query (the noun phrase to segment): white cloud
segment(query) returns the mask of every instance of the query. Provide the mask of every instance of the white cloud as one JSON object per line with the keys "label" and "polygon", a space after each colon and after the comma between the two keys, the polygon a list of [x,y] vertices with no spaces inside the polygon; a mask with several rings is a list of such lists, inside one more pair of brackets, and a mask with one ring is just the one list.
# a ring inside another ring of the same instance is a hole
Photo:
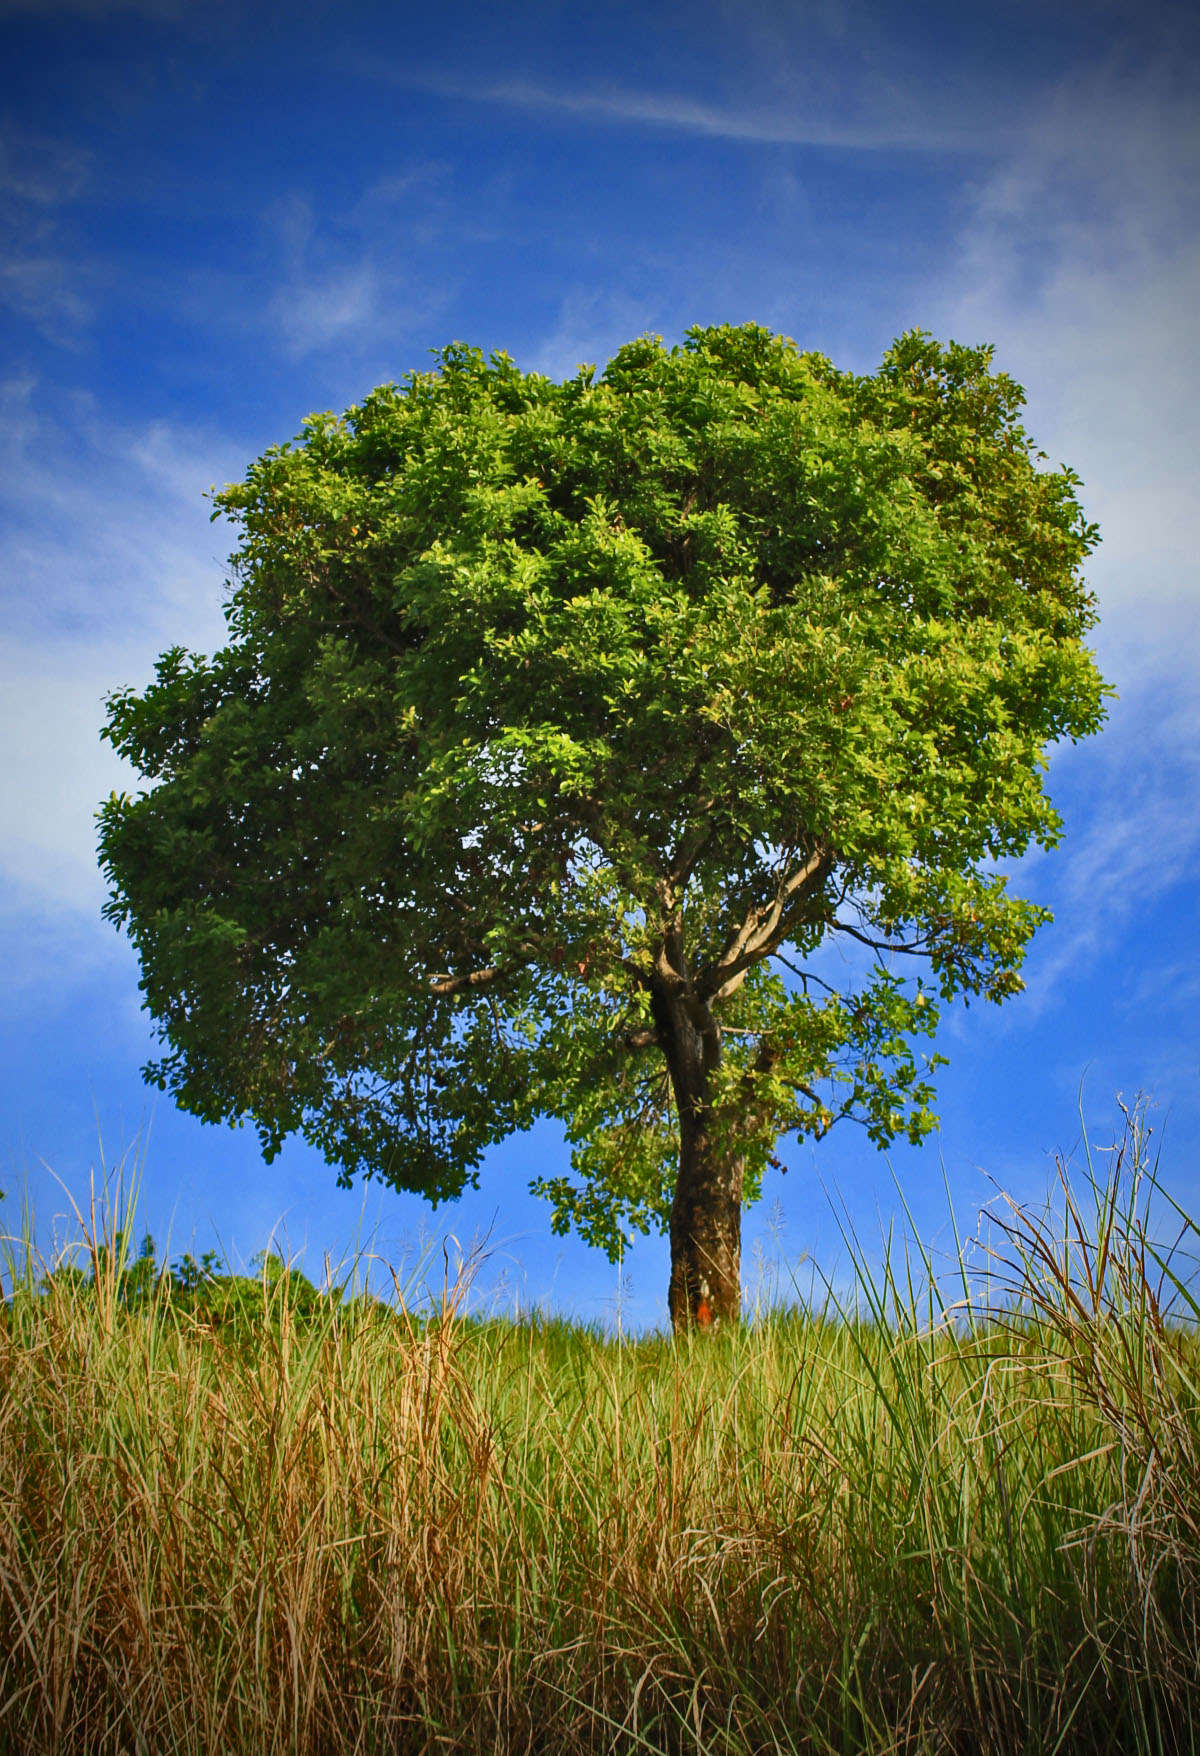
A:
{"label": "white cloud", "polygon": [[1081,496],[1103,539],[1087,570],[1102,614],[1093,638],[1102,671],[1121,695],[1101,736],[1054,757],[1049,790],[1072,802],[1067,838],[1030,885],[1037,854],[1020,863],[1016,888],[1040,894],[1044,876],[1055,890],[1056,926],[1030,963],[1030,1004],[1047,1005],[1072,971],[1111,955],[1133,914],[1194,877],[1200,853],[1200,506],[1195,486],[1199,469],[1200,354],[1194,316],[1200,308],[1200,229],[1194,204],[1200,152],[1192,98],[1171,66],[1159,61],[1135,80],[1094,76],[1063,83],[1016,152],[975,187],[967,210],[956,271],[932,293],[930,325],[965,342],[994,341],[998,363],[1028,388],[1028,428],[1054,464],[1065,462],[1083,478]]}
{"label": "white cloud", "polygon": [[172,640],[201,645],[221,636],[220,579],[229,544],[224,527],[212,527],[204,493],[211,484],[242,473],[246,451],[222,437],[179,431],[160,421],[124,428],[102,416],[89,396],[58,394],[54,415],[45,412],[36,379],[25,375],[0,386],[0,506],[6,519],[0,555],[5,626],[8,639],[92,643],[120,628],[120,649],[133,655]]}
{"label": "white cloud", "polygon": [[104,887],[94,862],[96,804],[111,790],[130,787],[133,776],[97,735],[104,716],[102,701],[125,657],[121,649],[53,652],[12,642],[0,649],[0,742],[6,754],[0,769],[0,822],[5,827],[0,866],[10,899],[21,897],[39,913],[61,909],[99,909]]}
{"label": "white cloud", "polygon": [[1175,689],[1191,697],[1200,656],[1200,500],[1194,491],[1200,464],[1200,357],[1195,314],[1200,308],[1200,232],[1193,198],[1200,171],[1200,140],[1191,99],[1160,66],[1140,83],[1076,82],[1060,91],[1019,152],[976,189],[964,232],[958,270],[933,299],[938,326],[964,341],[995,341],[998,363],[1025,384],[1030,394],[1029,428],[1053,462],[1066,461],[1083,479],[1082,497],[1104,540],[1088,569],[1103,611],[1097,644],[1104,669],[1122,690],[1141,690],[1170,673]]}
{"label": "white cloud", "polygon": [[0,548],[4,627],[0,656],[0,868],[7,906],[44,920],[64,911],[96,920],[103,889],[95,864],[94,812],[102,796],[134,778],[99,739],[104,695],[120,686],[145,683],[159,650],[176,642],[206,651],[225,634],[220,609],[224,534],[211,528],[202,494],[209,483],[240,471],[241,453],[223,439],[181,434],[161,423],[126,430],[102,419],[84,397],[52,419],[40,411],[36,382],[24,378],[0,388],[0,511],[5,516]]}

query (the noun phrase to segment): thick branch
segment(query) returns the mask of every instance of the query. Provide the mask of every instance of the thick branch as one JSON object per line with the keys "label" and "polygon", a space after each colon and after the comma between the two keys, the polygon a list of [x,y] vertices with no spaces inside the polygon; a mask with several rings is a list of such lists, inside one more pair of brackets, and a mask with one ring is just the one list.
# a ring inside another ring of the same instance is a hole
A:
{"label": "thick branch", "polygon": [[667,927],[654,960],[653,975],[657,982],[668,991],[677,992],[686,986],[689,975],[680,922],[676,916]]}
{"label": "thick branch", "polygon": [[671,864],[667,876],[670,884],[676,892],[686,888],[697,862],[712,839],[713,829],[711,821],[698,825],[690,838],[685,835]]}
{"label": "thick branch", "polygon": [[824,882],[833,864],[833,856],[827,849],[820,849],[781,883],[770,903],[749,910],[742,926],[731,935],[715,965],[703,973],[697,984],[706,998],[723,999],[735,992],[749,969],[765,955],[772,953],[788,936],[795,905]]}
{"label": "thick branch", "polygon": [[459,976],[444,976],[432,978],[430,982],[430,992],[439,997],[446,997],[490,984],[520,965],[507,965],[478,969]]}
{"label": "thick branch", "polygon": [[504,964],[476,969],[457,976],[449,975],[436,976],[430,979],[429,992],[438,997],[449,997],[467,991],[484,987],[514,974],[529,963],[537,953],[535,947],[524,947],[522,955]]}

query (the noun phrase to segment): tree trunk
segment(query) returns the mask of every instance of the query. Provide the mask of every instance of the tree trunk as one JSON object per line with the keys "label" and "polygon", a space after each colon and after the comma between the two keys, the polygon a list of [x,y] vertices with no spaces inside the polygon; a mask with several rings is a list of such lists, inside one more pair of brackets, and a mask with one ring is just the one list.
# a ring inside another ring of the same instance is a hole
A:
{"label": "tree trunk", "polygon": [[670,1219],[671,1268],[669,1310],[674,1331],[706,1330],[737,1321],[740,1313],[740,1235],[743,1157],[716,1138],[712,1100],[713,1079],[721,1060],[720,1031],[707,1005],[682,996],[660,993],[652,997],[658,1033],[668,1064],[679,1123],[679,1166]]}

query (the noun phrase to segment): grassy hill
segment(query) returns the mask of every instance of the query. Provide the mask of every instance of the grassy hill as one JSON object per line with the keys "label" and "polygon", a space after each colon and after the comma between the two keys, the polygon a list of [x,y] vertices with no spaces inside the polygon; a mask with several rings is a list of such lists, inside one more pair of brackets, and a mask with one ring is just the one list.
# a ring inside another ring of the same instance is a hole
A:
{"label": "grassy hill", "polygon": [[1174,1752],[1200,1748],[1200,1357],[1184,1253],[1158,1250],[1142,1204],[1150,1181],[1135,1124],[1104,1185],[1064,1192],[1057,1216],[1012,1215],[989,1281],[937,1289],[921,1256],[861,1280],[855,1302],[770,1312],[716,1337],[619,1339],[556,1321],[473,1321],[457,1287],[431,1310],[322,1293],[269,1256],[256,1279],[225,1276],[212,1261],[170,1274],[94,1240],[86,1268],[39,1278],[17,1266],[0,1330],[0,1748],[13,1752],[296,1752],[842,1752]]}

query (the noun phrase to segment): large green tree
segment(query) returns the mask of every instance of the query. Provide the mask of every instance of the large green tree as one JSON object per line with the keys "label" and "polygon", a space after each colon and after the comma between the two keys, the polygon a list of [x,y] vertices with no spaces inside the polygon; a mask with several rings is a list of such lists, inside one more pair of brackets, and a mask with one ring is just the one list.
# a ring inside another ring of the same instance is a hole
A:
{"label": "large green tree", "polygon": [[540,1180],[554,1223],[617,1253],[631,1228],[670,1230],[670,1313],[677,1328],[737,1315],[741,1203],[757,1196],[778,1141],[855,1115],[878,1143],[929,1131],[938,1001],[1014,994],[1027,941],[1047,912],[1012,895],[995,864],[1060,831],[1042,785],[1047,745],[1097,729],[1106,692],[1082,639],[1095,618],[1079,569],[1095,541],[1068,470],[1048,471],[1017,421],[1023,394],[980,350],[904,335],[872,376],[855,376],[754,325],[695,329],[677,349],[645,337],[562,384],[455,344],[432,370],[375,391],[344,417],[315,416],[214,501],[240,531],[227,606],[229,643],[210,660],[172,648],[147,690],[113,695],[105,734],[151,783],[102,807],[100,838],[113,918],[132,935],[164,1054],[146,1073],[206,1121],[253,1119],[268,1157],[297,1131],[340,1167],[443,1201],[474,1180],[487,1146],[542,1115],[565,1124],[574,1173]]}

